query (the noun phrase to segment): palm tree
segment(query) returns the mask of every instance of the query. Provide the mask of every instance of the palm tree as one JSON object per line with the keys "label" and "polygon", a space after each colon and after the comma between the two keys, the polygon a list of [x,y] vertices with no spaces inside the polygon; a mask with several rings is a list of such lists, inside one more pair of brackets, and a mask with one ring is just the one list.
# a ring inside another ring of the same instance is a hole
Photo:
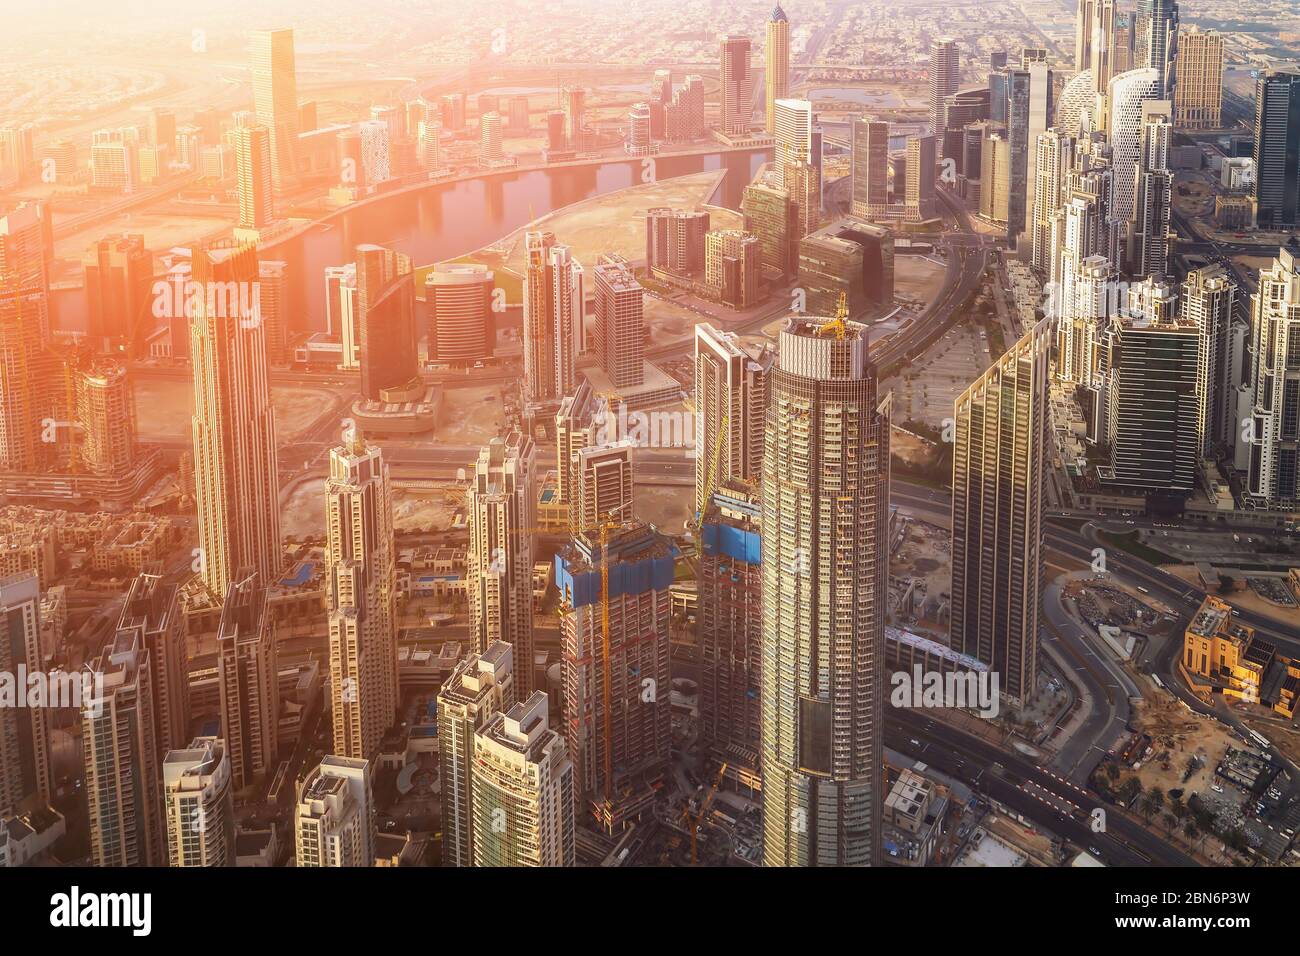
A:
{"label": "palm tree", "polygon": [[1164,791],[1157,787],[1153,786],[1147,791],[1144,812],[1149,821],[1153,814],[1159,811],[1164,802],[1165,796]]}

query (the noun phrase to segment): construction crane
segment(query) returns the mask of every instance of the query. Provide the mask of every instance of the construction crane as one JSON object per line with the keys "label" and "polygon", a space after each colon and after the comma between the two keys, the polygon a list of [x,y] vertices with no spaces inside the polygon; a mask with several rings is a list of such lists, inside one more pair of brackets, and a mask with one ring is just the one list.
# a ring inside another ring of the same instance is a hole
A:
{"label": "construction crane", "polygon": [[691,862],[694,866],[698,861],[697,833],[708,810],[721,785],[729,764],[723,760],[713,781],[708,790],[701,798],[699,809],[693,817],[690,812],[689,803],[683,811],[683,817],[688,823],[689,834],[691,843]]}
{"label": "construction crane", "polygon": [[832,336],[842,341],[847,336],[847,327],[846,322],[848,315],[847,296],[845,292],[840,292],[838,299],[835,317],[821,326],[817,331],[817,335]]}
{"label": "construction crane", "polygon": [[619,530],[624,526],[617,516],[630,503],[626,503],[617,509],[607,512],[600,526],[601,623],[603,702],[604,776],[603,794],[607,813],[609,813],[613,771],[613,759],[611,685],[609,609],[609,570],[608,545],[610,531]]}

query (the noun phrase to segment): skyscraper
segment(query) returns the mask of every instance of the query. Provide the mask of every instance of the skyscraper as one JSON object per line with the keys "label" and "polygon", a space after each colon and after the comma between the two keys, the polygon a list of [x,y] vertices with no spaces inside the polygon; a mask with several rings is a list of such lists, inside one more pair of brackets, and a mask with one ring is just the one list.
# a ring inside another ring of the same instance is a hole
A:
{"label": "skyscraper", "polygon": [[360,166],[359,170],[353,170],[355,184],[359,187],[370,188],[392,178],[391,127],[385,121],[372,119],[363,121],[357,124],[358,142],[355,147]]}
{"label": "skyscraper", "polygon": [[1222,34],[1212,31],[1195,30],[1181,34],[1178,42],[1177,77],[1173,100],[1173,122],[1177,129],[1195,129],[1218,128],[1222,123],[1222,106],[1224,63],[1224,39]]}
{"label": "skyscraper", "polygon": [[576,385],[576,361],[578,354],[588,351],[590,346],[587,336],[585,310],[586,293],[584,267],[573,257],[570,248],[564,245],[556,245],[549,249],[553,327],[553,345],[552,364],[554,385],[559,395],[569,394]]}
{"label": "skyscraper", "polygon": [[1101,131],[1104,127],[1104,95],[1095,90],[1090,71],[1075,75],[1067,81],[1055,103],[1053,125],[1056,130],[1071,137],[1085,135],[1095,129]]}
{"label": "skyscraper", "polygon": [[82,258],[85,274],[87,313],[87,336],[103,347],[125,350],[128,357],[135,357],[144,346],[146,338],[153,329],[154,318],[151,311],[153,275],[152,256],[145,247],[142,235],[123,235],[99,240]]}
{"label": "skyscraper", "polygon": [[139,633],[119,632],[98,658],[85,664],[85,685],[99,684],[89,700],[82,700],[82,735],[92,858],[95,866],[161,866],[166,856],[159,796],[162,783],[149,651]]}
{"label": "skyscraper", "polygon": [[1176,0],[1150,0],[1150,10],[1149,27],[1146,34],[1146,53],[1143,66],[1156,71],[1157,98],[1167,99],[1174,85],[1174,73],[1178,50],[1179,8]]}
{"label": "skyscraper", "polygon": [[440,146],[442,127],[440,123],[434,120],[420,121],[416,130],[416,139],[417,157],[422,168],[429,172],[438,171],[442,165]]}
{"label": "skyscraper", "polygon": [[930,119],[932,132],[937,135],[941,135],[944,116],[944,101],[946,97],[958,91],[961,73],[959,48],[956,39],[943,37],[934,39],[931,44],[930,59]]}
{"label": "skyscraper", "polygon": [[496,714],[512,707],[515,703],[513,655],[511,645],[498,641],[491,643],[481,654],[472,654],[459,663],[443,683],[437,698],[438,730],[443,866],[473,866],[473,807],[471,793],[471,773],[475,733]]}
{"label": "skyscraper", "polygon": [[228,755],[231,784],[235,790],[243,790],[275,768],[278,748],[279,698],[276,640],[271,614],[267,606],[267,587],[251,569],[244,568],[238,570],[225,595],[217,637],[217,666],[222,737]]}
{"label": "skyscraper", "polygon": [[471,365],[493,355],[495,348],[495,324],[493,318],[494,272],[480,263],[439,263],[425,275],[425,297],[428,316],[428,355],[431,362]]}
{"label": "skyscraper", "polygon": [[804,238],[799,245],[799,287],[806,292],[806,311],[816,314],[835,314],[840,307],[842,295],[847,316],[863,316],[872,311],[887,308],[894,296],[894,236],[887,228],[851,219],[839,220]]}
{"label": "skyscraper", "polygon": [[1137,170],[1142,148],[1142,134],[1146,104],[1160,99],[1160,74],[1155,69],[1143,68],[1118,75],[1111,82],[1108,95],[1110,111],[1108,129],[1112,147],[1113,203],[1110,213],[1112,220],[1123,222],[1132,219],[1136,205]]}
{"label": "skyscraper", "polygon": [[270,134],[270,160],[274,186],[278,191],[293,183],[297,175],[298,109],[293,31],[289,29],[257,30],[252,35],[252,76],[255,112]]}
{"label": "skyscraper", "polygon": [[1250,454],[1246,504],[1250,507],[1293,511],[1300,507],[1300,264],[1291,249],[1281,248],[1269,269],[1260,271],[1258,289],[1252,298],[1252,339],[1254,362],[1254,401],[1251,421],[1241,425],[1249,431]]}
{"label": "skyscraper", "polygon": [[[54,795],[51,765],[49,709],[44,707],[0,706],[0,812],[12,812],[32,804],[47,804]],[[0,578],[0,673],[15,675],[21,670],[31,673],[44,672],[45,667],[40,645],[40,588],[37,572],[31,571]]]}
{"label": "skyscraper", "polygon": [[1098,0],[1077,0],[1075,27],[1075,43],[1074,68],[1077,73],[1088,69],[1091,64],[1091,50],[1095,29],[1094,25]]}
{"label": "skyscraper", "polygon": [[865,218],[883,215],[889,206],[889,123],[856,116],[851,122],[851,178],[852,190],[851,211],[854,216]]}
{"label": "skyscraper", "polygon": [[720,132],[727,136],[741,136],[749,132],[751,81],[750,66],[751,42],[748,36],[730,35],[721,38],[720,89]]}
{"label": "skyscraper", "polygon": [[133,385],[125,366],[110,359],[83,360],[79,365],[72,360],[66,374],[72,380],[75,406],[72,410],[75,421],[75,451],[71,456],[77,469],[86,473],[107,476],[123,475],[130,471],[138,455],[136,405]]}
{"label": "skyscraper", "polygon": [[1141,138],[1135,187],[1136,191],[1134,214],[1131,226],[1127,265],[1130,273],[1140,276],[1164,276],[1168,267],[1173,178],[1168,162],[1168,154],[1172,129],[1169,119],[1168,101],[1145,104],[1141,130]]}
{"label": "skyscraper", "polygon": [[[265,327],[256,315],[241,315],[259,276],[255,245],[200,249],[192,259],[192,279],[204,291],[190,313],[190,350],[194,388],[193,437],[196,502],[198,518],[200,572],[211,594],[219,599],[225,595],[238,568],[251,567],[263,581],[273,581],[282,568],[275,433],[267,364]],[[237,308],[216,293],[233,286],[240,290]]]}
{"label": "skyscraper", "polygon": [[575,532],[597,529],[613,515],[616,519],[632,515],[634,489],[633,478],[633,445],[626,435],[605,443],[601,443],[602,432],[612,431],[607,421],[597,432],[597,444],[579,449],[574,456],[575,497],[570,510],[570,527]]}
{"label": "skyscraper", "polygon": [[92,189],[131,194],[137,189],[141,181],[139,161],[139,130],[133,126],[124,128],[96,130],[92,135],[91,157]]}
{"label": "skyscraper", "polygon": [[340,369],[360,368],[360,331],[357,326],[356,291],[356,263],[352,262],[339,266],[325,266],[325,300],[327,333],[340,339],[341,346]]}
{"label": "skyscraper", "polygon": [[811,164],[821,159],[813,155],[813,135],[815,120],[811,100],[782,98],[776,101],[772,106],[775,128],[775,142],[773,163],[777,183],[785,186],[785,171],[788,166],[798,163]]}
{"label": "skyscraper", "polygon": [[907,145],[907,167],[904,218],[909,221],[925,221],[935,218],[937,211],[935,190],[936,140],[933,135],[910,138]]}
{"label": "skyscraper", "polygon": [[582,267],[570,254],[568,247],[556,244],[554,233],[537,231],[526,233],[527,262],[523,285],[524,392],[526,401],[540,405],[555,404],[575,388],[575,359],[582,347],[584,331],[584,275]]}
{"label": "skyscraper", "polygon": [[[1116,74],[1115,63],[1117,52],[1116,27],[1116,5],[1114,0],[1081,0],[1079,31],[1088,30],[1083,61],[1076,60],[1076,69],[1080,71],[1087,70],[1091,75],[1095,92],[1104,95],[1108,89],[1109,81]],[[1076,56],[1078,51],[1078,43],[1076,39]]]}
{"label": "skyscraper", "polygon": [[466,561],[470,640],[473,650],[481,655],[495,642],[509,643],[513,648],[516,697],[521,697],[533,691],[533,631],[532,560],[536,518],[536,500],[532,484],[535,451],[531,438],[513,432],[503,438],[494,438],[480,453],[466,500],[469,530],[469,545]]}
{"label": "skyscraper", "polygon": [[268,363],[273,366],[284,366],[289,364],[287,345],[288,333],[287,325],[289,309],[287,284],[288,264],[284,261],[264,260],[259,263],[258,297],[260,316],[266,328],[266,349]]}
{"label": "skyscraper", "polygon": [[141,574],[131,580],[117,625],[116,637],[119,641],[131,634],[147,652],[150,671],[149,684],[153,697],[153,717],[156,727],[157,749],[156,759],[160,761],[169,750],[182,749],[188,741],[190,715],[185,616],[179,604],[177,586],[154,574]]}
{"label": "skyscraper", "polygon": [[1032,221],[1032,265],[1046,275],[1049,271],[1054,248],[1052,244],[1052,221],[1063,201],[1066,184],[1066,175],[1073,149],[1074,138],[1056,129],[1048,129],[1036,138],[1036,184]]}
{"label": "skyscraper", "polygon": [[766,129],[768,133],[776,133],[775,112],[775,102],[787,96],[789,91],[790,47],[789,22],[778,1],[774,7],[766,24],[765,49]]}
{"label": "skyscraper", "polygon": [[371,764],[369,760],[328,755],[300,784],[294,820],[296,867],[371,867],[375,858],[376,814],[372,791]]}
{"label": "skyscraper", "polygon": [[480,142],[479,161],[481,165],[490,166],[499,164],[503,161],[502,140],[502,120],[499,113],[492,111],[483,115],[480,119]]}
{"label": "skyscraper", "polygon": [[761,180],[744,187],[741,204],[744,231],[759,239],[761,265],[764,270],[785,276],[793,271],[797,252],[799,208],[785,188]]}
{"label": "skyscraper", "polygon": [[53,227],[51,215],[43,203],[23,202],[0,217],[0,295],[11,302],[14,296],[22,296],[25,319],[38,343],[43,343],[49,336],[49,301],[51,264],[53,259]]}
{"label": "skyscraper", "polygon": [[762,469],[768,375],[776,356],[771,349],[747,345],[736,333],[721,331],[705,321],[695,327],[694,398],[697,420],[695,432],[696,513],[702,516],[713,491],[736,479],[756,482]]}
{"label": "skyscraper", "polygon": [[989,123],[980,123],[976,128],[980,129],[981,143],[979,210],[980,217],[997,226],[1010,229],[1011,215],[1012,147],[1005,129]]}
{"label": "skyscraper", "polygon": [[1122,303],[1115,303],[1116,291],[1121,288],[1118,271],[1105,255],[1092,255],[1066,267],[1060,287],[1061,311],[1057,314],[1058,376],[1059,381],[1086,385],[1091,384],[1100,365],[1100,346],[1110,318]]}
{"label": "skyscraper", "polygon": [[602,368],[615,388],[639,385],[644,381],[644,342],[646,331],[643,316],[643,290],[625,259],[611,254],[601,256],[593,271],[595,291],[595,318],[597,345]]}
{"label": "skyscraper", "polygon": [[[1107,411],[1107,437],[1111,451],[1111,466],[1099,470],[1104,481],[1159,497],[1169,493],[1185,496],[1194,489],[1200,453],[1198,423],[1198,328],[1188,320],[1173,313],[1173,291],[1149,279],[1131,291],[1128,313],[1114,318],[1109,339],[1109,407]],[[1150,306],[1137,305],[1135,298],[1150,300]]]}
{"label": "skyscraper", "polygon": [[[1033,125],[1031,118],[1032,77],[1030,71],[1022,68],[1006,70],[1007,98],[1007,120],[1005,132],[1008,164],[1007,217],[1007,235],[1010,244],[1019,250],[1019,238],[1025,229],[1027,216],[1032,209],[1032,187],[1030,181],[1030,152],[1034,145],[1030,132]],[[993,160],[992,170],[987,164],[983,164],[982,175],[981,202],[990,173],[997,171],[997,154],[984,157]]]}
{"label": "skyscraper", "polygon": [[0,286],[0,471],[33,471],[51,458],[56,449],[51,443],[42,441],[45,421],[56,421],[53,390],[45,387],[53,378],[51,356],[43,350],[40,318],[45,307],[45,295],[31,291],[20,291]]}
{"label": "skyscraper", "polygon": [[732,480],[713,492],[701,520],[698,572],[700,672],[700,741],[716,759],[725,761],[738,778],[752,784],[757,778],[761,737],[762,557],[758,518],[762,502],[755,485]]}
{"label": "skyscraper", "polygon": [[705,103],[703,78],[696,74],[688,74],[685,78],[682,87],[675,92],[671,103],[665,107],[665,135],[670,141],[679,142],[694,140],[703,135],[706,129],[705,122]]}
{"label": "skyscraper", "polygon": [[230,762],[222,739],[214,737],[197,737],[186,748],[170,751],[162,762],[163,808],[166,820],[169,866],[174,867],[234,867],[236,858],[234,809]]}
{"label": "skyscraper", "polygon": [[563,737],[549,728],[547,694],[534,691],[528,698],[495,715],[473,735],[474,753],[471,788],[474,867],[553,867],[574,865],[576,860],[575,803],[575,772]]}
{"label": "skyscraper", "polygon": [[1024,182],[1025,192],[1023,209],[1013,191],[1014,213],[1023,217],[1010,225],[1009,234],[1014,232],[1020,249],[1020,236],[1024,237],[1029,253],[1025,258],[1032,258],[1032,240],[1038,180],[1038,138],[1051,124],[1054,108],[1054,74],[1038,51],[1026,50],[1022,54],[1022,68],[1013,74],[1011,89],[1014,100],[1009,109],[1009,133],[1013,148],[1012,167],[1013,183]]}
{"label": "skyscraper", "polygon": [[625,151],[631,156],[647,156],[657,151],[653,129],[652,108],[650,103],[640,102],[633,105],[628,112]]}
{"label": "skyscraper", "polygon": [[608,399],[594,392],[587,378],[583,377],[573,394],[563,399],[555,418],[557,453],[557,503],[568,506],[572,514],[579,497],[578,486],[577,455],[582,449],[600,445],[602,434],[608,434],[608,425],[613,420]]}
{"label": "skyscraper", "polygon": [[333,721],[333,753],[342,758],[375,759],[385,731],[393,724],[398,710],[396,576],[389,470],[378,447],[369,447],[354,435],[349,442],[331,449],[326,487],[326,560],[331,702]]}
{"label": "skyscraper", "polygon": [[584,812],[606,833],[617,833],[652,805],[661,778],[668,769],[671,752],[669,634],[672,612],[670,590],[677,548],[650,525],[625,521],[615,531],[588,530],[575,535],[556,557],[556,584],[561,596],[561,642],[563,693],[563,734],[576,767],[575,790]]}
{"label": "skyscraper", "polygon": [[966,170],[964,146],[967,126],[989,119],[991,92],[985,87],[959,91],[944,98],[943,135],[936,137],[936,151],[944,161],[946,180],[956,189],[959,183],[958,176],[978,180],[978,169],[971,170],[974,175]]}
{"label": "skyscraper", "polygon": [[1256,171],[1254,194],[1257,206],[1257,223],[1261,229],[1287,229],[1300,224],[1300,72],[1274,72],[1261,76],[1256,82],[1256,102],[1254,155]]}
{"label": "skyscraper", "polygon": [[0,187],[8,187],[16,185],[26,176],[33,161],[33,141],[34,127],[32,123],[0,125]]}
{"label": "skyscraper", "polygon": [[581,87],[565,86],[560,92],[564,137],[567,149],[581,151],[585,148],[585,106],[587,90]]}
{"label": "skyscraper", "polygon": [[236,113],[234,136],[236,159],[239,209],[238,224],[239,228],[262,229],[275,218],[273,176],[270,132],[251,112]]}
{"label": "skyscraper", "polygon": [[1235,397],[1231,389],[1233,358],[1231,339],[1236,287],[1224,267],[1215,265],[1189,272],[1182,286],[1181,307],[1184,320],[1198,329],[1197,396],[1200,456],[1211,460],[1233,445],[1238,425],[1235,419]]}
{"label": "skyscraper", "polygon": [[[781,177],[785,188],[796,211],[795,239],[801,239],[818,228],[821,220],[821,190],[820,169],[817,164],[801,161],[795,161],[786,164]],[[715,230],[720,233],[725,231]]]}
{"label": "skyscraper", "polygon": [[414,277],[410,257],[378,245],[364,244],[356,247],[356,323],[358,327],[362,394],[372,401],[405,401],[418,396],[424,390],[419,376],[418,329],[415,312]]}
{"label": "skyscraper", "polygon": [[705,237],[709,230],[710,214],[705,210],[680,210],[663,207],[647,209],[646,260],[648,269],[668,271],[678,276],[688,276],[703,271],[705,263]]}
{"label": "skyscraper", "polygon": [[1039,610],[1042,581],[1041,524],[1049,423],[1047,368],[1051,341],[1050,322],[1044,318],[959,397],[954,404],[952,597],[951,646],[986,663],[1000,678],[1001,694],[1022,705],[1035,695]]}
{"label": "skyscraper", "polygon": [[777,365],[768,377],[767,429],[762,474],[762,645],[761,668],[764,864],[772,866],[869,865],[879,860],[884,779],[882,658],[888,582],[889,400],[878,396],[875,371],[868,357],[867,328],[856,323],[799,316],[788,319],[780,334]]}
{"label": "skyscraper", "polygon": [[1072,177],[1068,198],[1052,221],[1051,253],[1048,273],[1050,298],[1046,311],[1057,327],[1057,378],[1061,381],[1086,384],[1091,381],[1093,347],[1097,338],[1098,326],[1110,312],[1103,306],[1105,289],[1114,287],[1117,273],[1110,260],[1112,231],[1107,200],[1110,194],[1111,170],[1102,168]]}

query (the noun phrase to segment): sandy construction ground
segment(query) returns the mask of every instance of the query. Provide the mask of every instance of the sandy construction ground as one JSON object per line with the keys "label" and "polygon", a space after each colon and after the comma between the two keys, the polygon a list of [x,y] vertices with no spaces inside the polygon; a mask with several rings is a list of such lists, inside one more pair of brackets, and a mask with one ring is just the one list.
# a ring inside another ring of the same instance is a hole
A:
{"label": "sandy construction ground", "polygon": [[941,285],[947,267],[937,260],[915,255],[900,255],[895,257],[895,298],[902,300],[913,300],[927,304]]}
{"label": "sandy construction ground", "polygon": [[648,333],[647,345],[654,346],[660,345],[694,335],[694,327],[709,318],[676,303],[647,294],[644,298],[644,320]]}
{"label": "sandy construction ground", "polygon": [[634,512],[637,518],[653,524],[666,533],[681,534],[684,522],[692,516],[694,509],[694,494],[692,486],[649,486],[637,485],[634,492]]}
{"label": "sandy construction ground", "polygon": [[445,392],[439,422],[434,434],[438,443],[454,445],[484,444],[500,433],[505,421],[503,398],[505,387],[498,385],[451,389]]}
{"label": "sandy construction ground", "polygon": [[[1295,627],[1297,613],[1295,609],[1282,607],[1262,598],[1242,580],[1237,580],[1238,587],[1229,594],[1219,595],[1226,601],[1232,605],[1246,610],[1258,612],[1283,625]],[[1193,565],[1165,565],[1163,569],[1183,580],[1200,587],[1200,576]]]}
{"label": "sandy construction ground", "polygon": [[168,215],[144,212],[129,212],[81,230],[63,235],[55,245],[55,257],[77,260],[96,237],[126,233],[143,235],[146,248],[153,250],[164,250],[177,246],[188,246],[230,232],[230,221],[220,213],[187,215]]}
{"label": "sandy construction ground", "polygon": [[[392,496],[395,533],[433,532],[446,530],[452,522],[457,505],[441,492],[415,491],[394,487]],[[324,509],[325,503],[324,479],[317,481],[305,481],[298,485],[281,508],[281,533],[287,538],[321,537],[326,533]]]}
{"label": "sandy construction ground", "polygon": [[[567,206],[516,231],[488,249],[467,257],[504,268],[517,275],[523,275],[526,255],[524,239],[526,231],[543,230],[554,232],[558,242],[569,246],[573,254],[589,271],[601,253],[617,253],[636,263],[645,259],[645,210],[661,206],[686,209],[702,208],[716,189],[722,175],[718,170],[698,173],[630,187]],[[741,228],[743,218],[735,211],[709,206],[711,229]],[[492,250],[504,250],[504,257],[492,257]]]}
{"label": "sandy construction ground", "polygon": [[[191,383],[181,379],[147,379],[134,381],[139,432],[142,442],[183,440],[191,436],[191,418],[193,411],[193,396]],[[293,440],[335,401],[335,394],[329,390],[304,387],[276,387],[271,388],[272,402],[274,406],[278,442],[282,444]]]}

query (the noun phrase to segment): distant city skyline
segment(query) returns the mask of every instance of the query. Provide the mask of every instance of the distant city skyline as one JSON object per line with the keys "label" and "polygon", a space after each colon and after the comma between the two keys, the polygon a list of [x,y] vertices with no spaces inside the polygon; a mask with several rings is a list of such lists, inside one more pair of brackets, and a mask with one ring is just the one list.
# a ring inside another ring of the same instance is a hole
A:
{"label": "distant city skyline", "polygon": [[[6,13],[0,47],[0,372],[0,868],[745,867],[1057,868],[1285,865],[1294,847],[1300,666],[1300,37],[1270,0],[1239,0],[1230,17],[1177,0],[800,5],[566,2],[496,9],[472,0],[148,5],[68,2],[60,19],[37,8]],[[249,896],[255,918],[310,892],[309,874],[283,874],[288,893]],[[391,904],[401,910],[411,879],[394,873]]]}

